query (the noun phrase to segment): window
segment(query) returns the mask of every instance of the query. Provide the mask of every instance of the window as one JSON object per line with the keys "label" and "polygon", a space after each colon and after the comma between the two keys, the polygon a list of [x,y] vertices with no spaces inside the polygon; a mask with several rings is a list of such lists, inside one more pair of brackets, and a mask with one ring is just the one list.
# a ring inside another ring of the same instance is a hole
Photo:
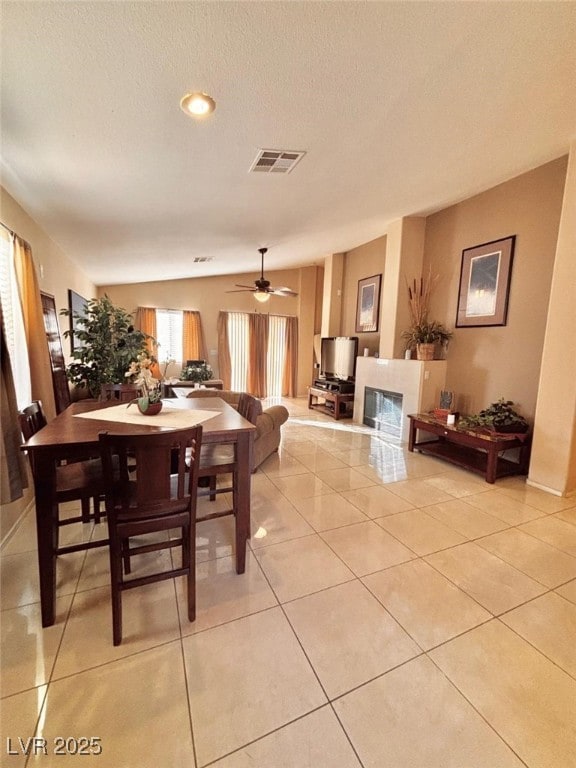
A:
{"label": "window", "polygon": [[156,337],[159,344],[158,356],[160,363],[170,359],[182,364],[183,315],[183,311],[158,309],[156,311]]}
{"label": "window", "polygon": [[32,397],[29,358],[23,316],[14,266],[13,246],[10,235],[4,227],[0,227],[0,292],[5,334],[17,399],[18,408],[22,409],[30,404]]}

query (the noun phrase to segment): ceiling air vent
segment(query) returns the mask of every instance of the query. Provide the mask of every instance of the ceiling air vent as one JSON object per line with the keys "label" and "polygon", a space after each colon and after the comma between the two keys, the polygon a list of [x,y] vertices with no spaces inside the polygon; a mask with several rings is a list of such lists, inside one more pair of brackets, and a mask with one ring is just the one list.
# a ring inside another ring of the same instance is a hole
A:
{"label": "ceiling air vent", "polygon": [[193,263],[204,263],[212,261],[214,259],[211,257],[194,257],[193,259]]}
{"label": "ceiling air vent", "polygon": [[306,153],[302,151],[278,150],[260,149],[257,156],[250,169],[250,172],[261,173],[289,173]]}

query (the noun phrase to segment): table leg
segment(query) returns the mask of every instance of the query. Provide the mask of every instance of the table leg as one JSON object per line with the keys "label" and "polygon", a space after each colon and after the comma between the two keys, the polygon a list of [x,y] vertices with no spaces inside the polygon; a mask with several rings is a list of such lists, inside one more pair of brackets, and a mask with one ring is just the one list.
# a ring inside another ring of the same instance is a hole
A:
{"label": "table leg", "polygon": [[236,534],[236,569],[238,574],[245,573],[246,546],[250,528],[250,504],[251,482],[251,450],[252,432],[239,433],[236,445],[236,459],[237,463],[236,482],[237,505]]}
{"label": "table leg", "polygon": [[489,447],[487,454],[486,477],[486,482],[493,484],[495,483],[497,471],[498,451],[493,447]]}
{"label": "table leg", "polygon": [[408,450],[412,453],[414,450],[416,430],[415,424],[413,419],[410,419],[409,435]]}
{"label": "table leg", "polygon": [[43,627],[52,626],[55,621],[56,571],[56,537],[57,527],[54,523],[54,518],[58,513],[55,504],[55,463],[52,458],[39,452],[35,457],[34,472],[35,500],[37,532],[39,578],[42,622]]}

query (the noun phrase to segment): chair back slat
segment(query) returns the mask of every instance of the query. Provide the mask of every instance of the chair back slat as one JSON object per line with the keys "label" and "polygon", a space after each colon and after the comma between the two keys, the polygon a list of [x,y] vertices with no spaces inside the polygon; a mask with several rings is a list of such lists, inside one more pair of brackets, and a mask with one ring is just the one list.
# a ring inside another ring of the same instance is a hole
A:
{"label": "chair back slat", "polygon": [[28,406],[18,413],[19,423],[23,438],[26,442],[29,439],[47,424],[43,410],[41,401],[35,400]]}

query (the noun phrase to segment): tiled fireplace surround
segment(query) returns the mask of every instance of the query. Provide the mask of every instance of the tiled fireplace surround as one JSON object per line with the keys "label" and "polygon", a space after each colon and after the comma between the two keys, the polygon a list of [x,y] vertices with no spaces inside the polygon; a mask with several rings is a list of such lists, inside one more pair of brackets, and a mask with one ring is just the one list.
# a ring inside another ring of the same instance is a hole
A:
{"label": "tiled fireplace surround", "polygon": [[402,429],[401,440],[407,443],[409,427],[407,415],[430,410],[439,405],[440,391],[445,388],[446,370],[447,361],[424,361],[367,357],[358,357],[356,368],[356,382],[354,404],[354,422],[363,423],[365,388],[366,387],[402,394]]}

